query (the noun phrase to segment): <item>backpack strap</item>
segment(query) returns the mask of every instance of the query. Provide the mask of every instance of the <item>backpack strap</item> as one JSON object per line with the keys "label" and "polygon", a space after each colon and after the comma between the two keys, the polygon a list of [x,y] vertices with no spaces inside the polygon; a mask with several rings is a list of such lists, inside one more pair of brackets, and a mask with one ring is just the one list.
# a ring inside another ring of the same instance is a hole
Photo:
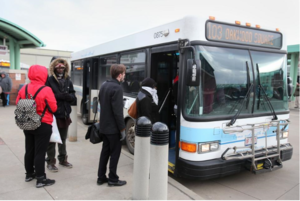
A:
{"label": "backpack strap", "polygon": [[[37,95],[43,88],[47,86],[43,86],[39,88],[33,97],[33,99],[35,99]],[[26,86],[27,87],[27,86]],[[27,88],[26,89],[27,89]]]}
{"label": "backpack strap", "polygon": [[28,83],[25,88],[25,99],[27,99],[28,92],[27,87],[28,89]]}
{"label": "backpack strap", "polygon": [[[35,99],[39,92],[45,87],[47,86],[43,86],[39,88],[35,94],[34,93],[33,99]],[[41,121],[42,119],[45,114],[47,107],[47,103],[41,115]],[[27,87],[27,86],[26,85],[26,87]]]}

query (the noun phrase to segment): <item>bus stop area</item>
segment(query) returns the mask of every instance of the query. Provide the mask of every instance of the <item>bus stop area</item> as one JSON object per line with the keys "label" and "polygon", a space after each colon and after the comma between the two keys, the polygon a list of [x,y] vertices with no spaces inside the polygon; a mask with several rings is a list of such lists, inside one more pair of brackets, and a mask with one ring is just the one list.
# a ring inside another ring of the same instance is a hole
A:
{"label": "bus stop area", "polygon": [[[84,125],[79,117],[77,123],[77,142],[69,142],[67,139],[67,147],[69,160],[73,165],[73,169],[68,169],[58,165],[59,172],[53,173],[45,169],[47,176],[51,179],[55,179],[56,183],[51,186],[44,187],[40,189],[36,188],[36,180],[25,182],[24,156],[25,150],[25,138],[22,130],[17,127],[14,120],[14,115],[15,105],[0,108],[0,157],[1,161],[0,170],[0,200],[74,200],[131,200],[133,191],[133,160],[134,156],[129,153],[124,145],[118,165],[118,174],[120,179],[128,181],[126,185],[121,187],[109,187],[106,183],[100,186],[96,184],[99,159],[102,146],[102,143],[98,144],[91,144],[89,140],[85,140],[85,136],[88,126]],[[179,183],[172,178],[168,176],[168,200],[198,200],[203,199],[198,195]]]}

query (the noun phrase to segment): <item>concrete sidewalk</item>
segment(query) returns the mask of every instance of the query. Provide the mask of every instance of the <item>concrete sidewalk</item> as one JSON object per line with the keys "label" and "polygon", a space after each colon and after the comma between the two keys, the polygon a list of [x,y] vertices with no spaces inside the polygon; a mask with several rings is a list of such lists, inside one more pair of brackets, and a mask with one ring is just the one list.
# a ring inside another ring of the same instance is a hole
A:
{"label": "concrete sidewalk", "polygon": [[[77,129],[78,142],[71,142],[67,141],[68,160],[73,164],[73,168],[69,170],[58,165],[59,172],[55,173],[50,172],[46,169],[47,178],[55,179],[56,183],[52,186],[37,189],[35,186],[36,180],[29,182],[25,182],[24,156],[25,150],[25,138],[23,132],[16,125],[14,119],[14,112],[15,106],[0,107],[0,196],[0,200],[74,200],[128,200],[132,199],[133,185],[133,156],[126,151],[126,147],[123,148],[118,167],[118,174],[121,180],[127,180],[127,185],[120,187],[110,187],[106,184],[99,186],[96,183],[98,166],[102,143],[94,145],[84,138],[88,127],[82,124],[80,118],[78,118]],[[199,195],[188,189],[173,179],[169,177],[168,184],[168,200],[195,200],[202,199]]]}

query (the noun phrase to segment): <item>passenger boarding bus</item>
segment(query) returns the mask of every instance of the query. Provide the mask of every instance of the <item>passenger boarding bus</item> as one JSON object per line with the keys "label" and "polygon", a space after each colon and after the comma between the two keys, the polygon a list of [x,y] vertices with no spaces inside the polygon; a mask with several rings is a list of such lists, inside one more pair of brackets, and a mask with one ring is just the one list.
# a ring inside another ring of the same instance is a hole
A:
{"label": "passenger boarding bus", "polygon": [[[78,110],[85,124],[92,123],[94,118],[93,105],[98,97],[100,85],[110,77],[110,68],[112,64],[120,63],[126,65],[126,75],[125,80],[121,85],[123,89],[124,119],[126,126],[126,142],[130,152],[134,154],[135,138],[135,120],[128,115],[128,109],[135,99],[141,87],[141,81],[147,77],[153,78],[157,83],[160,113],[160,121],[166,124],[169,129],[169,172],[180,177],[202,179],[211,179],[237,173],[245,169],[258,173],[274,170],[283,167],[283,162],[292,158],[293,148],[288,140],[289,132],[289,117],[286,62],[287,48],[284,35],[275,28],[267,29],[263,26],[246,24],[234,20],[228,21],[222,20],[218,21],[211,17],[204,19],[194,16],[189,16],[175,21],[76,52],[72,54],[72,78],[78,99]],[[101,104],[97,110],[101,112]]]}

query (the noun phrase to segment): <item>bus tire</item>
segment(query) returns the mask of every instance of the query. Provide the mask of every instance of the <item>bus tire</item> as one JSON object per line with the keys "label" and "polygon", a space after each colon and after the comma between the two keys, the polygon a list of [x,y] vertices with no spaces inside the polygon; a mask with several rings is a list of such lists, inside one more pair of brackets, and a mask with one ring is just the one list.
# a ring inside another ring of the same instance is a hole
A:
{"label": "bus tire", "polygon": [[84,114],[84,106],[82,102],[81,107],[81,119],[83,123],[83,124],[87,125],[88,124],[87,115],[88,114]]}
{"label": "bus tire", "polygon": [[135,138],[135,124],[133,120],[131,119],[129,119],[126,123],[126,141],[127,147],[130,153],[133,154],[134,154]]}

